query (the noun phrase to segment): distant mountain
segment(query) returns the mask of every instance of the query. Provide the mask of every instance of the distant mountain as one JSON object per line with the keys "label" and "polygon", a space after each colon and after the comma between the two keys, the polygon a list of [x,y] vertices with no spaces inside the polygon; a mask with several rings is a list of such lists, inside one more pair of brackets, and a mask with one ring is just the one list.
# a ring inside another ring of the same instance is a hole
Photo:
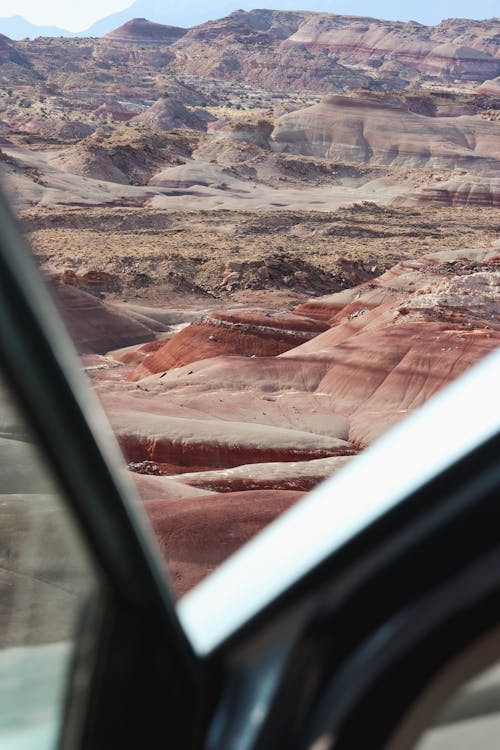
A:
{"label": "distant mountain", "polygon": [[11,39],[16,40],[27,38],[35,38],[41,36],[48,36],[55,37],[62,36],[71,37],[76,35],[71,32],[55,26],[40,26],[33,24],[25,19],[20,15],[5,18],[0,18],[0,33],[5,35]]}
{"label": "distant mountain", "polygon": [[215,0],[209,3],[180,3],[176,0],[136,0],[132,5],[124,10],[111,15],[97,22],[77,36],[101,37],[134,18],[146,18],[153,22],[186,28],[212,20],[223,17],[236,10],[250,10],[255,8],[281,10],[308,10],[335,13],[335,0]]}

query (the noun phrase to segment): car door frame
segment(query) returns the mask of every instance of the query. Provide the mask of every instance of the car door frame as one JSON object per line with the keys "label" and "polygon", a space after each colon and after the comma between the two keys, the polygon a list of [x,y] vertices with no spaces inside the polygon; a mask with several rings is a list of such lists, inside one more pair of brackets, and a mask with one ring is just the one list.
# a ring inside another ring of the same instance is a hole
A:
{"label": "car door frame", "polygon": [[[281,746],[291,748],[331,747],[353,750],[366,745],[366,731],[370,731],[369,748],[383,748],[409,710],[434,677],[469,646],[484,637],[500,623],[500,505],[500,433],[494,429],[471,438],[469,448],[365,526],[292,583],[210,650],[210,657],[225,666],[225,695],[220,714],[213,725],[209,748],[246,750]],[[224,571],[219,571],[220,581],[207,581],[180,603],[183,624],[204,650],[194,621],[202,617],[207,596],[216,599],[218,586],[224,590]],[[471,398],[471,405],[485,383],[473,374],[457,384],[449,406],[459,406]],[[500,359],[497,353],[477,369],[488,370],[489,393],[498,380]],[[348,502],[334,490],[340,485],[345,490],[350,486],[339,474],[317,491]],[[385,444],[371,448],[365,460],[373,464],[390,455]],[[265,545],[257,538],[246,559],[265,557]],[[404,433],[413,429],[410,421],[394,436],[405,450]],[[431,419],[436,407],[429,404],[428,427],[443,427]],[[260,717],[253,722],[253,735],[248,730],[249,716]],[[233,577],[238,575],[238,562],[228,571]],[[244,580],[242,589],[252,591],[252,583]],[[356,458],[358,471],[363,472],[361,460]],[[280,537],[276,532],[272,541],[277,546]],[[287,526],[287,517],[275,523]]]}
{"label": "car door frame", "polygon": [[151,744],[163,735],[168,746],[198,747],[203,730],[204,697],[202,661],[195,655],[176,614],[174,599],[159,551],[155,545],[131,483],[127,482],[119,449],[95,397],[85,381],[76,352],[33,259],[22,238],[20,227],[0,194],[0,360],[7,381],[47,463],[68,502],[68,509],[81,531],[99,576],[101,596],[98,605],[81,625],[68,693],[61,748],[131,748]]}

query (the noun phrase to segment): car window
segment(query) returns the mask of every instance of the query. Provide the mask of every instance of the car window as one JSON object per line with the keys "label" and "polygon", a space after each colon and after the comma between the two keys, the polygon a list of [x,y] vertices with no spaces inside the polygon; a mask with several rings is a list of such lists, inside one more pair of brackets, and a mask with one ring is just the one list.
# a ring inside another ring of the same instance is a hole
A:
{"label": "car window", "polygon": [[[178,597],[182,598],[254,536],[330,477],[337,474],[392,428],[500,345],[498,228],[493,217],[498,201],[498,118],[500,112],[493,52],[498,42],[496,21],[455,20],[436,26],[373,17],[354,24],[350,16],[256,9],[209,19],[192,13],[191,3],[179,8],[178,29],[165,3],[148,3],[147,18],[111,17],[85,37],[55,36],[15,39],[1,23],[3,89],[0,93],[0,174],[22,229],[60,304],[84,367],[105,410],[157,536]],[[387,36],[390,50],[365,42]],[[427,53],[415,56],[412,44],[423,44]],[[460,39],[458,58],[447,56]],[[411,469],[413,455],[402,457]]]}
{"label": "car window", "polygon": [[68,509],[64,497],[25,419],[17,407],[10,388],[2,378],[0,384],[0,747],[4,750],[52,750],[56,747],[63,728],[64,709],[77,647],[82,644],[84,616],[88,616],[98,590],[98,577]]}

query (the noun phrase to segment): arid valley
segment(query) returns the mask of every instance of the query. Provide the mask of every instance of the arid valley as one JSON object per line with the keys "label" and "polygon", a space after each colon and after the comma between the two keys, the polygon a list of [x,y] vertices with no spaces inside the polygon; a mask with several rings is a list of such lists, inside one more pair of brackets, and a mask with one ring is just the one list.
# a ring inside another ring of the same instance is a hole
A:
{"label": "arid valley", "polygon": [[0,34],[0,163],[2,186],[68,323],[84,368],[108,416],[170,568],[177,592],[183,594],[274,518],[500,344],[500,19],[480,21],[449,19],[436,26],[310,12],[240,11],[186,30],[135,18],[101,38],[42,37],[15,41]]}

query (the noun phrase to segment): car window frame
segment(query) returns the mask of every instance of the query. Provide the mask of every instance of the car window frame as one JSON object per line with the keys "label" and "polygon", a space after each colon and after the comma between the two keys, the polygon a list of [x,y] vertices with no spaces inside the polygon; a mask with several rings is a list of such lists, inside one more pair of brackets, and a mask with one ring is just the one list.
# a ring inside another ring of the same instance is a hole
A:
{"label": "car window frame", "polygon": [[[175,610],[173,593],[162,559],[132,483],[127,480],[122,457],[110,427],[81,370],[75,348],[28,249],[17,222],[0,191],[0,364],[20,411],[32,431],[42,455],[68,503],[68,510],[83,536],[100,577],[101,595],[97,616],[80,627],[91,635],[91,641],[81,638],[76,651],[67,696],[61,748],[93,748],[120,741],[123,748],[134,747],[164,724],[164,700],[172,702],[173,724],[163,730],[174,739],[182,734],[188,748],[201,731],[203,670],[181,626]],[[86,689],[82,690],[82,675],[93,650],[95,654],[94,667]],[[144,680],[148,669],[149,681],[145,690]],[[142,652],[137,646],[143,640]]]}

